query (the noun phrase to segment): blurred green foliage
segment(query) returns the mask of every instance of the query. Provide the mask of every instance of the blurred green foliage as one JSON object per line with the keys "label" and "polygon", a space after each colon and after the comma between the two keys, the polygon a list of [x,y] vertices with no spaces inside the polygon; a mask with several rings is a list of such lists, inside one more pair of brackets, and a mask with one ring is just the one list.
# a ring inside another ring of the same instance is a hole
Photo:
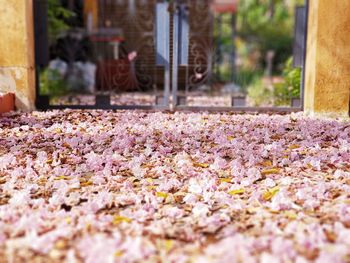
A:
{"label": "blurred green foliage", "polygon": [[53,43],[61,33],[68,30],[70,27],[67,21],[71,18],[75,16],[75,13],[63,7],[60,0],[48,0],[48,27],[50,42]]}
{"label": "blurred green foliage", "polygon": [[256,77],[249,87],[247,91],[248,95],[248,99],[250,104],[255,107],[266,106],[273,104],[273,94],[270,88],[263,84],[263,79],[260,77]]}
{"label": "blurred green foliage", "polygon": [[[70,29],[70,27],[68,23],[69,19],[75,16],[74,12],[71,11],[63,7],[60,0],[48,0],[48,24],[49,42],[51,45],[54,44],[60,35],[61,34]],[[40,71],[39,77],[40,85],[40,94],[43,95],[58,96],[63,95],[67,93],[67,87],[66,82],[63,78],[58,71],[48,68],[47,68]]]}
{"label": "blurred green foliage", "polygon": [[294,9],[295,5],[303,4],[304,0],[292,0],[288,1],[280,0],[245,0],[239,2],[237,18],[237,35],[252,49],[256,49],[261,55],[258,62],[260,67],[264,68],[266,63],[265,58],[268,51],[273,51],[275,55],[273,61],[273,74],[280,74],[283,69],[283,64],[292,55],[292,44],[294,28]]}
{"label": "blurred green foliage", "polygon": [[262,78],[257,77],[251,84],[248,89],[248,95],[249,99],[253,106],[265,106],[269,105],[278,106],[291,106],[291,98],[300,98],[301,78],[302,72],[300,68],[294,68],[292,64],[292,57],[290,57],[285,64],[285,67],[283,71],[281,81],[270,85],[263,84]]}
{"label": "blurred green foliage", "polygon": [[237,71],[237,75],[235,79],[235,83],[239,86],[241,87],[241,91],[245,93],[246,92],[248,87],[255,83],[256,81],[262,77],[263,73],[262,71],[257,70],[253,70],[241,68]]}
{"label": "blurred green foliage", "polygon": [[[230,67],[228,57],[232,56],[232,36],[234,32],[236,36],[234,45],[236,49],[236,73],[233,79],[236,84],[241,87],[241,91],[244,92],[251,88],[250,95],[259,94],[264,97],[267,93],[270,96],[282,96],[282,89],[288,87],[288,85],[280,85],[275,92],[267,92],[267,88],[263,87],[264,83],[258,79],[264,77],[264,72],[276,76],[289,77],[292,73],[286,75],[285,70],[294,72],[298,72],[299,70],[292,71],[291,65],[285,62],[292,56],[292,52],[294,29],[294,19],[295,6],[304,4],[304,0],[245,0],[239,2],[238,11],[236,15],[236,27],[235,32],[231,31],[233,22],[231,14],[222,14],[216,19],[221,22],[221,28],[217,22],[214,31],[216,46],[221,49],[215,51],[221,56],[218,57],[219,65],[216,71],[220,73],[220,79],[226,82],[232,80],[232,67]],[[273,54],[272,63],[272,68],[267,68],[267,54]],[[258,89],[261,85],[261,91],[253,91]],[[283,92],[289,94],[289,89]],[[286,82],[291,81],[287,78]]]}
{"label": "blurred green foliage", "polygon": [[274,85],[274,89],[275,105],[278,106],[290,105],[290,99],[293,98],[300,98],[301,81],[301,77],[302,71],[300,68],[294,68],[292,64],[292,58],[289,58],[286,63],[283,72],[283,76],[284,80],[282,83],[278,83]]}
{"label": "blurred green foliage", "polygon": [[40,91],[41,95],[59,96],[67,93],[67,87],[66,82],[58,71],[48,68],[46,68],[40,72],[40,80],[39,78],[40,84]]}
{"label": "blurred green foliage", "polygon": [[[248,83],[247,93],[250,103],[255,106],[289,106],[291,98],[300,96],[300,86],[301,70],[292,66],[292,47],[294,31],[294,14],[295,6],[304,4],[305,0],[292,0],[288,1],[280,0],[245,0],[239,2],[237,17],[237,51],[238,55],[241,59],[241,63],[239,72],[250,70],[256,72],[252,82]],[[272,62],[271,72],[267,70],[267,54],[273,52]],[[272,84],[269,80],[269,76],[271,77],[271,82],[273,76],[280,76],[281,80],[277,83]],[[265,71],[265,77],[264,76],[263,71]],[[272,76],[266,74],[268,73]]]}

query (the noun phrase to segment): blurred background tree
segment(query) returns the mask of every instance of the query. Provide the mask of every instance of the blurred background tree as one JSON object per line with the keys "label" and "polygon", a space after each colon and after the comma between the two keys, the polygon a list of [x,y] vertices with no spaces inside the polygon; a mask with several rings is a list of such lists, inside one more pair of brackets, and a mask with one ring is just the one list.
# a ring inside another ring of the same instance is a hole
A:
{"label": "blurred background tree", "polygon": [[69,19],[73,18],[75,15],[75,13],[66,8],[62,6],[62,4],[60,0],[48,0],[48,22],[49,26],[48,27],[50,43],[55,42],[58,37],[60,34],[70,29],[70,27],[68,23]]}
{"label": "blurred background tree", "polygon": [[289,105],[290,101],[289,102],[288,98],[299,98],[300,96],[300,92],[301,74],[302,72],[300,68],[294,68],[292,63],[293,61],[292,57],[290,57],[285,64],[285,66],[282,74],[283,78],[283,81],[274,85],[274,90],[275,105],[278,106],[285,106]]}
{"label": "blurred background tree", "polygon": [[303,3],[303,0],[245,0],[239,2],[237,18],[237,34],[240,39],[253,49],[256,49],[261,55],[259,61],[259,66],[265,68],[266,68],[267,64],[266,58],[269,52],[274,52],[271,74],[278,74],[282,72],[284,63],[292,55],[292,48],[294,28],[294,7]]}
{"label": "blurred background tree", "polygon": [[[69,20],[75,16],[75,13],[66,8],[62,6],[61,0],[48,0],[48,26],[49,40],[50,46],[54,44],[59,38],[59,36],[70,29]],[[40,94],[43,95],[59,96],[65,94],[67,91],[67,86],[65,81],[63,77],[59,72],[59,71],[48,67],[44,69],[40,72]]]}
{"label": "blurred background tree", "polygon": [[[271,105],[278,106],[290,104],[290,98],[299,96],[300,92],[300,82],[301,70],[292,67],[292,60],[295,14],[295,6],[304,4],[304,0],[243,0],[239,2],[237,17],[237,34],[236,45],[238,56],[238,71],[237,75],[238,83],[245,85],[241,87],[243,92],[247,92],[249,99],[254,106],[266,106]],[[247,81],[245,76],[250,76]]]}

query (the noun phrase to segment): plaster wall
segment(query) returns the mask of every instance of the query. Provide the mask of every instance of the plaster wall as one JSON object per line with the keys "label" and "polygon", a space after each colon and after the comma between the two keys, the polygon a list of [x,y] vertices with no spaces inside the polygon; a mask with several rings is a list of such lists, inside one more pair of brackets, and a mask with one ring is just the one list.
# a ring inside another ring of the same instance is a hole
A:
{"label": "plaster wall", "polygon": [[325,115],[332,117],[344,117],[348,116],[349,110],[350,84],[350,1],[309,0],[309,16],[308,35],[307,50],[305,95],[304,104],[305,111],[310,114]]}
{"label": "plaster wall", "polygon": [[1,38],[0,45],[0,91],[9,91],[16,94],[16,108],[23,110],[30,110],[34,109],[35,101],[35,77],[34,58],[33,19],[32,0],[0,0],[0,34]]}

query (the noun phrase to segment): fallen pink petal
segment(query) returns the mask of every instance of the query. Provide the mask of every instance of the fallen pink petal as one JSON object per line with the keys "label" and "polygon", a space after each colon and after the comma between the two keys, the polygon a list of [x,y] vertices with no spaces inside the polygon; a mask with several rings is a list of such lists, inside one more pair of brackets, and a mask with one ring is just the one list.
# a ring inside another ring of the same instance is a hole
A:
{"label": "fallen pink petal", "polygon": [[49,258],[53,261],[86,262],[132,262],[141,261],[159,262],[166,258],[175,262],[241,262],[348,262],[350,255],[350,138],[350,127],[348,122],[305,117],[301,114],[283,115],[244,115],[197,113],[148,113],[140,111],[65,111],[10,113],[0,119],[0,252],[1,258],[18,261],[35,262],[41,258]]}

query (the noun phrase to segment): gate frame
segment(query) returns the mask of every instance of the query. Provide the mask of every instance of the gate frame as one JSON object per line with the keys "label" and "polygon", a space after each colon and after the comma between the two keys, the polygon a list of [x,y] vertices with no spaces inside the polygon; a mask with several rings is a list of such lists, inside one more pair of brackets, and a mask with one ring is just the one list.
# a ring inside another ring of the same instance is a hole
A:
{"label": "gate frame", "polygon": [[[177,63],[178,51],[173,57],[172,65],[173,69],[171,82],[172,82],[171,92],[173,101],[172,107],[169,102],[170,97],[167,97],[165,87],[163,88],[165,105],[157,105],[157,101],[155,105],[111,105],[110,100],[111,95],[103,95],[91,94],[91,96],[95,96],[95,105],[50,105],[49,101],[50,97],[49,95],[40,95],[40,90],[39,71],[47,65],[49,57],[47,12],[47,0],[34,0],[33,2],[35,41],[35,61],[36,83],[36,97],[35,102],[37,109],[43,110],[56,109],[91,109],[114,110],[159,110],[182,111],[215,111],[250,112],[279,112],[283,113],[303,111],[304,109],[304,96],[306,49],[308,21],[309,0],[305,0],[306,15],[305,42],[304,54],[302,70],[302,77],[300,94],[301,106],[299,107],[238,107],[194,106],[178,105],[177,98],[178,92],[177,88],[178,82],[177,78],[178,66],[174,67]],[[179,46],[179,33],[177,26],[179,17],[175,14],[173,17],[174,24],[173,33],[173,46],[174,48]],[[175,5],[182,1],[177,0],[174,4]]]}

